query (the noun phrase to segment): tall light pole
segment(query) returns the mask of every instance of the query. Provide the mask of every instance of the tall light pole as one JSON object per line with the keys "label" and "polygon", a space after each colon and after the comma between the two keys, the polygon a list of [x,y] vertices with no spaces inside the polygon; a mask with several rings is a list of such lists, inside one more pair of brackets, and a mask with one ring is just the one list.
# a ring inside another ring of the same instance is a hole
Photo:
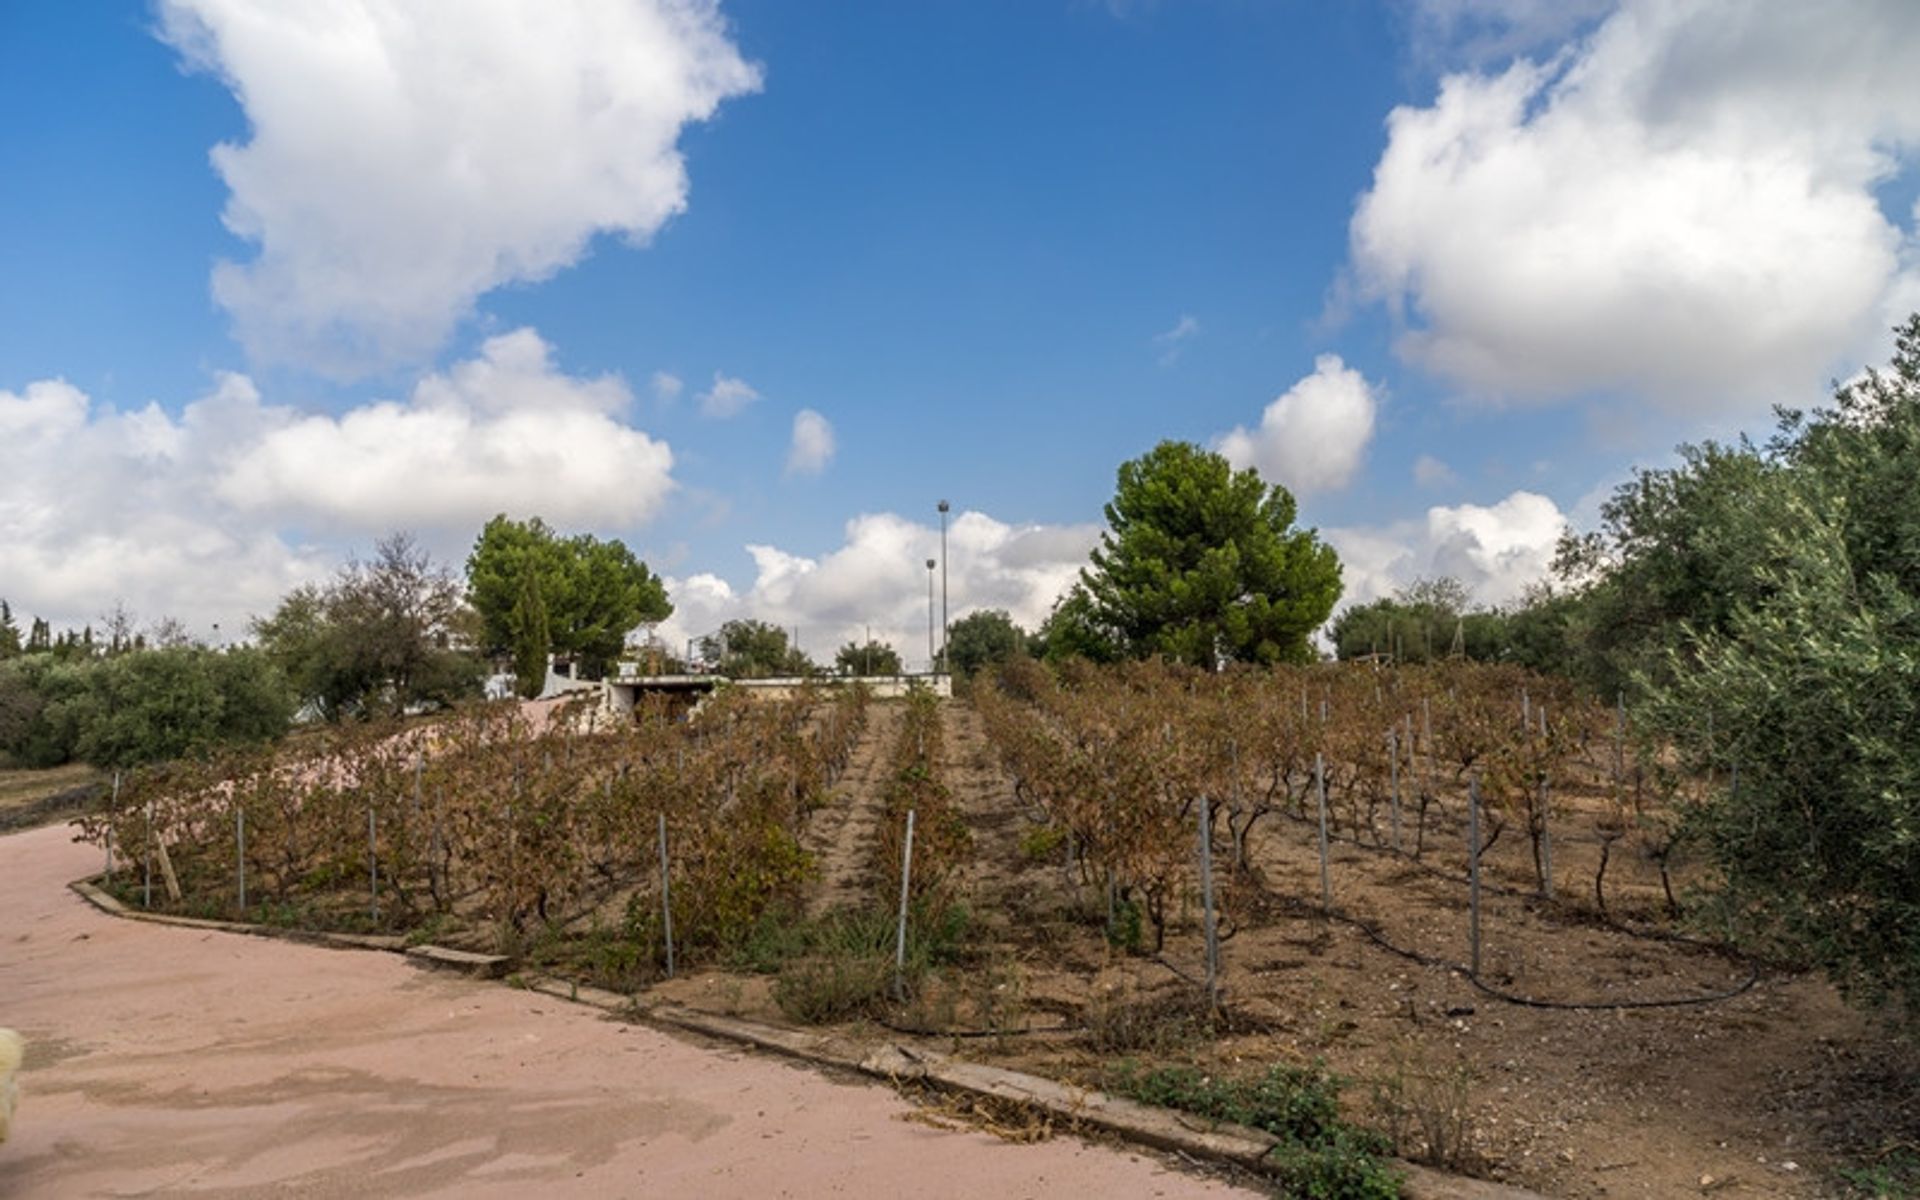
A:
{"label": "tall light pole", "polygon": [[928,575],[928,638],[930,673],[937,673],[938,662],[935,656],[934,623],[934,577],[933,573],[937,560],[928,557],[926,564]]}
{"label": "tall light pole", "polygon": [[950,634],[950,626],[948,617],[947,564],[947,521],[950,505],[946,499],[940,499],[937,505],[941,520],[941,549],[940,553],[941,593],[941,625],[939,667],[943,670],[947,669],[948,642]]}

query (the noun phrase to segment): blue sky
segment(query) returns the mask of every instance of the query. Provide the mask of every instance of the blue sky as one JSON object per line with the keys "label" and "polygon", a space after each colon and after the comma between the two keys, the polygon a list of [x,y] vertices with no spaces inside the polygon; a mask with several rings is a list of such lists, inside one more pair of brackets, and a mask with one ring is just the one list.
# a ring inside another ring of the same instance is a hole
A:
{"label": "blue sky", "polygon": [[1300,493],[1302,516],[1341,548],[1354,599],[1444,571],[1503,603],[1538,575],[1565,520],[1586,521],[1610,484],[1683,439],[1763,425],[1771,402],[1804,402],[1884,352],[1886,326],[1919,303],[1913,213],[1920,32],[1909,5],[1863,1],[1814,26],[1793,6],[1486,0],[836,3],[341,4],[324,22],[242,0],[0,5],[0,596],[75,624],[113,606],[230,630],[391,528],[408,527],[454,561],[496,509],[624,538],[673,580],[679,637],[741,614],[797,625],[817,655],[863,626],[913,647],[939,497],[955,503],[954,611],[992,604],[1036,620],[1090,545],[1118,463],[1171,436],[1214,445]]}

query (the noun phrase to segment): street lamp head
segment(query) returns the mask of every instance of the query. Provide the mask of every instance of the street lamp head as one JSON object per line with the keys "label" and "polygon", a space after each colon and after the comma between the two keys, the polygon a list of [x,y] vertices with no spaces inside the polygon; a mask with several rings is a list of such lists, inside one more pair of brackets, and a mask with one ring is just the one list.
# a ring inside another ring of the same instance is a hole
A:
{"label": "street lamp head", "polygon": [[932,571],[936,565],[936,560],[932,558],[926,559],[926,566],[929,571]]}
{"label": "street lamp head", "polygon": [[940,499],[937,505],[937,511],[944,514],[950,511],[950,506],[948,500]]}

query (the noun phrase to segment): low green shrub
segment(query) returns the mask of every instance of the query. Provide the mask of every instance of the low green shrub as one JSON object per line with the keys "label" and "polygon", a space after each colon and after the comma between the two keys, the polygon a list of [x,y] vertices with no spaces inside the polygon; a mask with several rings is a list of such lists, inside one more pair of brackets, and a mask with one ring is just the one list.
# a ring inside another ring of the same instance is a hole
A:
{"label": "low green shrub", "polygon": [[[808,918],[789,909],[765,915],[734,950],[733,966],[777,975],[773,997],[787,1017],[812,1024],[879,1014],[892,999],[897,928],[895,916],[873,907]],[[971,921],[964,906],[923,902],[909,908],[906,964],[902,979],[911,994],[930,971],[962,958]]]}
{"label": "low green shrub", "polygon": [[1897,1150],[1870,1164],[1840,1168],[1836,1173],[1844,1190],[1843,1194],[1851,1200],[1915,1200],[1920,1197],[1920,1153],[1908,1150]]}
{"label": "low green shrub", "polygon": [[1401,1177],[1380,1158],[1389,1151],[1381,1136],[1345,1122],[1340,1116],[1338,1080],[1317,1063],[1309,1067],[1276,1064],[1257,1077],[1218,1077],[1187,1065],[1144,1070],[1128,1062],[1108,1073],[1107,1087],[1133,1099],[1267,1132],[1281,1140],[1270,1156],[1283,1195],[1321,1200],[1390,1200],[1401,1195]]}

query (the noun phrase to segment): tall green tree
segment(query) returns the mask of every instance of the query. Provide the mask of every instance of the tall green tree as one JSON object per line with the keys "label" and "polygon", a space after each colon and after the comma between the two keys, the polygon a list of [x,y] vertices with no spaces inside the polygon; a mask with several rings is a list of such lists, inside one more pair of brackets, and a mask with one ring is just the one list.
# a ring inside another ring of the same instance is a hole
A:
{"label": "tall green tree", "polygon": [[[1694,451],[1673,472],[1645,474],[1616,493],[1594,583],[1598,631],[1607,650],[1625,650],[1646,722],[1666,748],[1717,785],[1687,810],[1688,828],[1704,840],[1724,882],[1719,914],[1740,937],[1772,952],[1819,963],[1853,996],[1902,1000],[1910,1017],[1920,1020],[1920,516],[1911,494],[1920,473],[1920,315],[1900,327],[1892,365],[1840,390],[1831,409],[1785,413],[1767,445]],[[1651,595],[1620,594],[1638,585]]]}
{"label": "tall green tree", "polygon": [[958,674],[968,677],[983,667],[1028,654],[1031,640],[1028,634],[1017,625],[1005,610],[983,609],[966,614],[951,625],[947,650],[949,668]]}
{"label": "tall green tree", "polygon": [[1083,582],[1077,581],[1055,603],[1033,639],[1033,649],[1036,656],[1055,663],[1080,657],[1099,664],[1117,662],[1127,656],[1127,650],[1119,631],[1106,624],[1096,610],[1091,594]]}
{"label": "tall green tree", "polygon": [[456,579],[409,536],[400,532],[380,541],[372,562],[350,562],[326,585],[306,585],[289,594],[271,616],[255,620],[252,628],[262,647],[292,683],[303,702],[330,719],[388,714],[422,706],[443,706],[479,693],[480,663],[468,650],[474,624]]}
{"label": "tall green tree", "polygon": [[1760,534],[1777,545],[1781,561],[1766,569],[1771,592],[1765,604],[1740,607],[1724,629],[1705,632],[1646,686],[1645,718],[1702,777],[1713,771],[1721,786],[1687,810],[1688,828],[1707,844],[1725,884],[1715,906],[1739,938],[1766,952],[1819,963],[1849,993],[1869,1001],[1903,998],[1910,1016],[1920,1020],[1920,596],[1899,587],[1890,574],[1861,575],[1847,550],[1843,522],[1807,503],[1792,524]]}
{"label": "tall green tree", "polygon": [[522,599],[528,579],[536,583],[553,653],[575,661],[577,677],[598,678],[607,673],[623,651],[628,635],[642,623],[663,620],[673,612],[660,579],[619,540],[602,541],[590,535],[560,536],[538,517],[518,522],[502,514],[486,523],[467,562],[468,599],[482,620],[482,652],[496,656],[516,654],[534,632],[521,626]]}
{"label": "tall green tree", "polygon": [[901,657],[891,645],[877,640],[870,640],[863,644],[851,642],[844,645],[836,653],[834,666],[841,674],[856,676],[894,676],[902,673]]}
{"label": "tall green tree", "polygon": [[1449,577],[1417,581],[1388,597],[1349,607],[1334,620],[1328,632],[1338,657],[1343,660],[1383,654],[1401,662],[1424,662],[1449,655],[1456,633],[1464,633],[1462,626],[1469,609],[1469,597],[1463,584]]}
{"label": "tall green tree", "polygon": [[517,690],[522,697],[530,699],[538,696],[544,687],[546,671],[552,643],[550,620],[543,596],[540,577],[535,571],[522,574],[520,594],[511,613],[511,625],[515,639],[513,661]]}
{"label": "tall green tree", "polygon": [[788,633],[779,627],[759,620],[738,619],[724,623],[719,631],[700,640],[700,656],[707,662],[717,664],[719,673],[732,678],[760,678],[808,675],[817,669],[804,653],[790,643]]}
{"label": "tall green tree", "polygon": [[1778,551],[1763,531],[1790,520],[1781,461],[1744,439],[1732,444],[1709,443],[1679,446],[1677,466],[1639,471],[1603,504],[1599,531],[1563,538],[1554,566],[1563,586],[1578,595],[1579,614],[1568,625],[1569,638],[1559,667],[1605,695],[1632,688],[1635,677],[1666,678],[1674,651],[1683,654],[1698,633],[1726,631],[1740,606],[1762,602],[1771,588],[1765,568]]}
{"label": "tall green tree", "polygon": [[23,642],[19,628],[5,599],[0,599],[0,660],[15,656],[23,652]]}
{"label": "tall green tree", "polygon": [[[1337,554],[1310,530],[1295,529],[1296,503],[1285,487],[1265,485],[1253,469],[1235,471],[1222,456],[1188,443],[1169,441],[1119,468],[1115,498],[1104,508],[1108,527],[1079,581],[1085,604],[1071,595],[1063,608],[1084,618],[1084,633],[1106,640],[1130,657],[1158,656],[1210,668],[1226,661],[1269,663],[1312,659],[1309,636],[1327,619],[1342,590]],[[1069,629],[1051,628],[1056,637]]]}

